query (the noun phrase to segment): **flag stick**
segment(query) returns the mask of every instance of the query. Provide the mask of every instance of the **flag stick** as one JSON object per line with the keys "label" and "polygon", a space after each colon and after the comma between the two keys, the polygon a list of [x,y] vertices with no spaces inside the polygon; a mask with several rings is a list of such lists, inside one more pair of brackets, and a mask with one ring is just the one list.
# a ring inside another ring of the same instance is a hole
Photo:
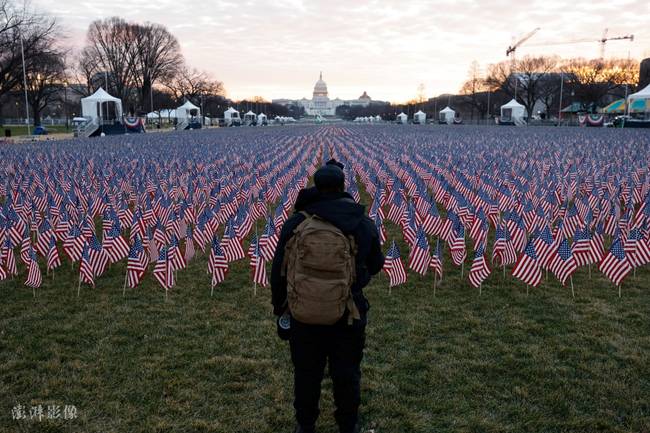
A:
{"label": "flag stick", "polygon": [[464,260],[461,265],[461,278],[463,278],[464,274]]}
{"label": "flag stick", "polygon": [[36,298],[36,294],[35,287],[31,287],[33,288],[33,297]]}
{"label": "flag stick", "polygon": [[434,281],[433,285],[434,291],[434,298],[436,295],[437,278],[437,272],[434,272]]}
{"label": "flag stick", "polygon": [[528,296],[529,292],[529,286],[527,283],[526,288],[526,293]]}
{"label": "flag stick", "polygon": [[619,283],[618,288],[618,295],[620,299],[621,297],[621,286]]}
{"label": "flag stick", "polygon": [[482,284],[479,284],[479,297],[482,293]]}
{"label": "flag stick", "polygon": [[[257,246],[256,248],[259,252],[259,247],[258,226],[258,220],[256,220],[255,223],[255,234]],[[254,283],[254,297],[256,296],[257,290],[257,286],[255,278],[255,274],[253,275]],[[260,264],[260,260],[259,253],[258,255],[255,260],[256,260],[256,268],[261,265]]]}
{"label": "flag stick", "polygon": [[505,263],[502,265],[503,269],[503,278],[505,281],[506,276],[506,272]]}
{"label": "flag stick", "polygon": [[125,294],[127,283],[128,273],[128,269],[127,272],[125,275],[124,283],[123,288],[123,296],[124,298]]}
{"label": "flag stick", "polygon": [[591,279],[591,262],[588,267],[588,271],[589,279]]}
{"label": "flag stick", "polygon": [[572,276],[570,276],[570,280],[572,295],[573,298],[575,298],[574,287]]}
{"label": "flag stick", "polygon": [[78,286],[77,297],[79,297],[80,293],[81,280],[81,276],[80,274],[79,279]]}
{"label": "flag stick", "polygon": [[214,288],[214,284],[211,284],[211,297],[213,297]]}
{"label": "flag stick", "polygon": [[165,302],[168,298],[168,290],[169,289],[165,288]]}

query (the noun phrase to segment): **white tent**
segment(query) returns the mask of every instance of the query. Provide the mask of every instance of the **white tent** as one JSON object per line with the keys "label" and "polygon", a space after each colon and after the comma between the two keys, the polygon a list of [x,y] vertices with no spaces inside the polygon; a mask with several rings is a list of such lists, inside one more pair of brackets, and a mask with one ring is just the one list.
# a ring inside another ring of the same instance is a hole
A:
{"label": "white tent", "polygon": [[628,96],[627,103],[628,101],[628,111],[631,113],[646,113],[646,117],[650,117],[650,83],[649,85],[637,92]]}
{"label": "white tent", "polygon": [[[93,120],[100,119],[122,119],[122,104],[121,100],[108,94],[103,88],[99,88],[95,93],[85,98],[81,98],[82,110],[82,116]],[[114,111],[115,118],[111,117],[110,110],[110,103],[114,104]]]}
{"label": "white tent", "polygon": [[253,112],[250,109],[248,112],[244,114],[244,119],[243,119],[245,124],[248,125],[255,122],[257,118],[257,115]]}
{"label": "white tent", "polygon": [[522,123],[527,117],[527,115],[525,107],[514,99],[511,100],[511,101],[501,107],[501,122],[512,122],[516,124]]}
{"label": "white tent", "polygon": [[260,113],[257,117],[258,123],[258,125],[262,125],[268,123],[267,117],[264,113]]}
{"label": "white tent", "polygon": [[147,119],[151,120],[155,120],[159,118],[162,118],[163,120],[167,120],[175,118],[176,114],[176,110],[170,109],[161,109],[163,110],[155,111],[151,112],[146,115]]}
{"label": "white tent", "polygon": [[383,119],[379,116],[381,115],[376,115],[375,117],[375,121],[378,122],[379,122]]}
{"label": "white tent", "polygon": [[452,124],[455,117],[455,111],[448,106],[439,112],[439,123],[441,123]]}
{"label": "white tent", "polygon": [[628,96],[628,101],[639,100],[639,99],[643,100],[647,100],[650,99],[650,84],[643,89],[635,93]]}
{"label": "white tent", "polygon": [[404,124],[408,123],[407,122],[408,117],[405,113],[401,112],[398,116],[397,114],[397,123]]}
{"label": "white tent", "polygon": [[195,116],[198,117],[200,116],[200,108],[196,106],[189,101],[186,101],[184,104],[176,109],[176,119],[187,119],[192,117],[192,110],[196,110],[195,112]]}
{"label": "white tent", "polygon": [[420,110],[414,114],[413,119],[414,123],[421,124],[425,124],[426,122],[426,114],[422,111]]}
{"label": "white tent", "polygon": [[240,124],[241,120],[239,116],[239,112],[230,106],[224,113],[224,121],[228,127],[229,126],[235,124]]}

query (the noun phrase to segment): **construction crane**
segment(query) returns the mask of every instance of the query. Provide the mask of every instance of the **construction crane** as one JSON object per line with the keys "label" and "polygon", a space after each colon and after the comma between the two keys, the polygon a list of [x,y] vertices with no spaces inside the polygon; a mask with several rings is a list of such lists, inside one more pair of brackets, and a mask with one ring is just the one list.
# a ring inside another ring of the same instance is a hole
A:
{"label": "construction crane", "polygon": [[542,29],[538,27],[524,36],[518,41],[514,43],[510,46],[508,47],[506,52],[506,56],[510,56],[511,53],[512,55],[513,61],[518,47],[528,40],[538,32],[538,31]]}
{"label": "construction crane", "polygon": [[601,49],[600,54],[601,59],[604,59],[605,55],[605,48],[606,44],[608,41],[617,40],[630,40],[630,42],[634,42],[634,36],[633,34],[622,36],[611,37],[607,37],[608,31],[607,27],[606,29],[605,27],[602,38],[598,41],[601,45]]}
{"label": "construction crane", "polygon": [[568,41],[551,41],[540,43],[535,43],[530,46],[541,46],[560,45],[564,45],[599,42],[600,46],[600,58],[604,60],[605,54],[605,46],[608,41],[619,40],[630,40],[630,42],[634,42],[634,36],[633,34],[622,36],[611,37],[607,37],[608,29],[605,29],[601,38],[597,40],[589,39],[580,39]]}

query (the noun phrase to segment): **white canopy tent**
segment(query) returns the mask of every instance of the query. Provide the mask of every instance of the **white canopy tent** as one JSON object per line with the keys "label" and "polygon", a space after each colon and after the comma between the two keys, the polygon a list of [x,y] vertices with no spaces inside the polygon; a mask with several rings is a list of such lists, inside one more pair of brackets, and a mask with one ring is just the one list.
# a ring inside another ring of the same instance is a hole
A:
{"label": "white canopy tent", "polygon": [[257,116],[258,124],[261,125],[268,123],[268,119],[266,115],[264,113],[261,113]]}
{"label": "white canopy tent", "polygon": [[[111,120],[121,120],[122,116],[122,103],[120,99],[112,96],[106,92],[103,88],[99,88],[95,93],[85,98],[81,98],[82,110],[82,116],[94,120],[98,119]],[[110,103],[114,104],[114,108],[113,112],[115,116],[114,118],[111,117],[110,108]]]}
{"label": "white canopy tent", "polygon": [[176,119],[187,119],[192,117],[192,111],[195,110],[195,117],[199,117],[201,115],[200,108],[196,106],[189,101],[186,101],[185,103],[176,109]]}
{"label": "white canopy tent", "polygon": [[224,111],[224,121],[228,127],[229,126],[235,124],[240,124],[241,120],[240,116],[239,115],[239,111],[231,107],[228,108],[228,109]]}
{"label": "white canopy tent", "polygon": [[419,110],[419,111],[415,113],[413,117],[414,123],[423,124],[427,123],[426,122],[426,115],[423,111]]}
{"label": "white canopy tent", "polygon": [[448,105],[444,109],[439,112],[439,123],[441,123],[452,124],[455,117],[455,110],[451,109]]}
{"label": "white canopy tent", "polygon": [[527,113],[525,107],[514,99],[511,100],[511,101],[501,107],[501,122],[512,122],[516,124],[524,122],[527,117]]}
{"label": "white canopy tent", "polygon": [[378,122],[379,122],[383,119],[379,116],[381,115],[376,115],[375,117],[375,121]]}
{"label": "white canopy tent", "polygon": [[243,119],[245,124],[250,124],[256,122],[257,116],[255,113],[250,110],[248,112],[244,114],[244,118]]}
{"label": "white canopy tent", "polygon": [[397,114],[397,123],[404,124],[406,124],[408,119],[408,117],[405,113],[401,112],[398,116]]}
{"label": "white canopy tent", "polygon": [[176,110],[172,109],[160,109],[162,110],[150,112],[146,115],[147,119],[151,120],[155,120],[159,118],[166,120],[175,118],[176,114]]}
{"label": "white canopy tent", "polygon": [[650,117],[650,83],[649,85],[637,92],[628,96],[627,103],[628,101],[628,112],[633,113],[645,113],[646,118]]}
{"label": "white canopy tent", "polygon": [[628,101],[639,100],[639,99],[646,100],[650,99],[650,83],[649,85],[637,92],[628,96]]}

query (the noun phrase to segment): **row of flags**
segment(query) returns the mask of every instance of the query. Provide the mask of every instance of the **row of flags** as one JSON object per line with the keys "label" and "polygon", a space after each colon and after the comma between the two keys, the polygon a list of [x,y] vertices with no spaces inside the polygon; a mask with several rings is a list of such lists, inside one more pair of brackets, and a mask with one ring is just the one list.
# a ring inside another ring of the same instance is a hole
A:
{"label": "row of flags", "polygon": [[[439,279],[443,275],[442,253],[448,249],[453,265],[463,267],[469,257],[469,284],[479,288],[494,267],[512,267],[512,276],[536,287],[544,270],[549,271],[564,285],[578,268],[595,265],[618,286],[632,270],[650,263],[650,181],[647,137],[593,136],[583,131],[533,131],[493,130],[480,138],[459,130],[449,134],[379,128],[361,129],[331,126],[317,129],[298,128],[219,135],[204,133],[187,138],[175,136],[108,137],[100,147],[83,142],[58,142],[47,147],[24,145],[3,153],[0,168],[0,280],[17,274],[16,249],[27,271],[26,286],[41,286],[40,259],[49,273],[61,266],[60,250],[72,263],[79,263],[79,282],[91,285],[114,263],[126,260],[125,287],[138,287],[152,266],[152,276],[166,291],[176,285],[176,277],[201,250],[207,255],[212,288],[226,279],[229,263],[249,257],[253,284],[267,286],[266,264],[272,259],[282,225],[291,213],[296,197],[320,164],[333,157],[345,164],[347,190],[357,202],[362,188],[371,198],[367,212],[378,228],[382,244],[389,242],[385,225],[388,220],[398,226],[409,251],[405,267],[394,239],[387,247],[385,270],[392,286],[407,282],[407,269],[425,275],[430,269]],[[243,246],[259,220],[265,227],[253,236],[246,251]]]}

